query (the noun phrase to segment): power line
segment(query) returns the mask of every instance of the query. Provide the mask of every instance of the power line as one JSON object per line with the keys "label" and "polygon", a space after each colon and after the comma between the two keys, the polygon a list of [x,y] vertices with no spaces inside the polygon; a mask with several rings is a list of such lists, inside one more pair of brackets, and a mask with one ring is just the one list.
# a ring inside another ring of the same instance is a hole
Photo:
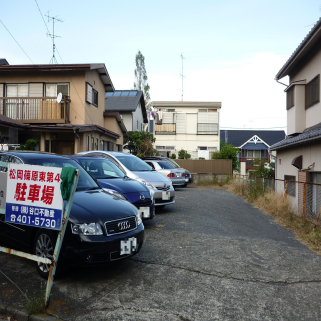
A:
{"label": "power line", "polygon": [[[90,116],[90,115],[86,109],[86,107],[83,102],[73,81],[67,69],[66,71],[68,76],[71,81],[80,101],[83,106],[85,111],[89,117],[89,118],[93,124],[95,124]],[[35,0],[36,3],[40,14],[48,32],[49,34],[49,30],[46,23],[45,22],[39,6],[37,2],[37,0]],[[63,60],[58,49],[58,48],[55,47],[58,54],[63,64],[64,64]],[[84,119],[72,108],[75,112],[76,114],[80,116],[80,117],[85,123],[85,119]]]}
{"label": "power line", "polygon": [[34,63],[28,55],[21,46],[11,33],[8,29],[4,24],[0,18],[1,25],[2,24],[7,31],[17,44],[20,48],[25,54],[32,63],[32,64],[36,65]]}
{"label": "power line", "polygon": [[[1,23],[14,40],[21,49],[32,63],[34,66],[35,64],[22,47],[14,37],[9,30],[4,24],[0,18],[0,21]],[[50,83],[50,81],[43,73],[40,69],[37,69],[38,72],[40,72],[44,79],[49,83]],[[73,108],[70,106],[73,111],[83,120],[85,121],[83,117]],[[83,105],[82,99],[81,101],[80,96],[79,94],[76,89],[76,91],[81,102]],[[89,114],[89,118],[90,118],[92,122],[92,120]],[[72,80],[71,78],[71,81],[73,84]],[[86,110],[86,107],[85,110],[88,113]],[[74,83],[73,85],[75,86]],[[70,79],[70,76],[69,77]]]}

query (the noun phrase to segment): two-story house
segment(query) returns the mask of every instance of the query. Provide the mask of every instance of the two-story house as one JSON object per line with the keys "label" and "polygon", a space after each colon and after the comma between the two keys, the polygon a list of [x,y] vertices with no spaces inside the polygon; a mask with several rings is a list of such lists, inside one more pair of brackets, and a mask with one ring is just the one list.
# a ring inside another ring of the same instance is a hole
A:
{"label": "two-story house", "polygon": [[240,162],[245,164],[245,171],[247,172],[255,169],[257,167],[255,165],[256,161],[268,163],[272,161],[274,163],[274,157],[272,157],[274,153],[273,151],[271,155],[269,150],[270,146],[280,141],[284,140],[286,135],[283,130],[221,130],[220,133],[221,141],[223,141],[227,144],[231,144],[240,149],[239,158]]}
{"label": "two-story house", "polygon": [[10,65],[3,59],[0,64],[0,114],[25,124],[24,131],[19,131],[19,143],[23,143],[30,138],[36,139],[39,143],[39,150],[64,154],[72,154],[81,151],[98,149],[109,150],[119,150],[119,146],[123,146],[123,129],[116,132],[106,127],[107,123],[103,115],[105,110],[105,92],[114,92],[114,87],[106,68],[105,64],[25,65]]}
{"label": "two-story house", "polygon": [[178,102],[168,101],[154,101],[153,104],[155,116],[155,123],[154,127],[156,142],[156,148],[159,153],[166,156],[175,153],[177,156],[179,150],[184,149],[194,158],[198,157],[198,151],[215,151],[220,149],[220,141],[219,120],[220,116],[221,102],[192,102],[182,101]]}
{"label": "two-story house", "polygon": [[[320,90],[321,56],[321,18],[310,31],[277,74],[275,79],[278,81],[288,75],[290,84],[285,89],[286,94],[287,124],[287,138],[284,140],[270,147],[270,150],[277,151],[276,178],[291,181],[321,183],[321,113]],[[301,209],[304,196],[298,184],[288,187],[293,203],[297,208]],[[311,205],[311,212],[318,212],[321,204],[321,199],[317,200],[314,194],[314,200]],[[311,193],[315,193],[317,189],[313,188]]]}
{"label": "two-story house", "polygon": [[148,123],[147,114],[144,97],[142,91],[134,90],[118,90],[106,93],[105,98],[105,110],[106,114],[109,112],[118,112],[120,115],[128,131],[144,131],[144,125]]}

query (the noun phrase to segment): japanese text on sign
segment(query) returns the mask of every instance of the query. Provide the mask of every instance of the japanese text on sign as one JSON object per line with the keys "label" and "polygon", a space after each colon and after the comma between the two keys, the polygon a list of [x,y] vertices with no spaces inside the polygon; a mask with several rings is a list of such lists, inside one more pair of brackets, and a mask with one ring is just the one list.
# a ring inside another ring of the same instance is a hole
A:
{"label": "japanese text on sign", "polygon": [[7,183],[7,190],[11,193],[7,193],[6,204],[6,213],[5,220],[12,223],[35,226],[53,229],[60,229],[63,204],[60,189],[60,180],[61,168],[39,166],[16,164],[9,164]]}

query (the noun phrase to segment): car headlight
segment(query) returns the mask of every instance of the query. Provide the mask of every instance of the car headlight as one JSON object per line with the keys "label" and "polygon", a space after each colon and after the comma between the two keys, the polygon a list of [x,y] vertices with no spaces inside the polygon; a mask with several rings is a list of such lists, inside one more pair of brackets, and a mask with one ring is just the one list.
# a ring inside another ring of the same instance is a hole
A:
{"label": "car headlight", "polygon": [[138,227],[141,223],[142,225],[142,220],[139,214],[137,212],[136,217],[136,221]]}
{"label": "car headlight", "polygon": [[140,178],[137,178],[137,180],[146,186],[151,189],[152,187],[152,189],[156,189],[156,187],[150,183]]}
{"label": "car headlight", "polygon": [[118,197],[124,200],[128,200],[127,199],[125,196],[118,192],[114,190],[110,189],[103,188],[104,191],[110,194]]}
{"label": "car headlight", "polygon": [[99,223],[84,223],[82,224],[71,224],[72,232],[73,234],[84,235],[102,235],[103,233],[101,227]]}

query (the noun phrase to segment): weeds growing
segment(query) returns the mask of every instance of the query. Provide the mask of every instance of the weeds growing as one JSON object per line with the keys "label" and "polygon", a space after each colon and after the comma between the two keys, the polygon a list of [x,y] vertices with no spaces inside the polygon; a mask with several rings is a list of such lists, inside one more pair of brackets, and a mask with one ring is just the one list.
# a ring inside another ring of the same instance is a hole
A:
{"label": "weeds growing", "polygon": [[41,287],[39,291],[35,291],[31,294],[29,294],[27,299],[26,300],[25,308],[27,311],[29,315],[43,313],[45,310],[45,304],[44,306],[45,299],[46,287],[41,282]]}

